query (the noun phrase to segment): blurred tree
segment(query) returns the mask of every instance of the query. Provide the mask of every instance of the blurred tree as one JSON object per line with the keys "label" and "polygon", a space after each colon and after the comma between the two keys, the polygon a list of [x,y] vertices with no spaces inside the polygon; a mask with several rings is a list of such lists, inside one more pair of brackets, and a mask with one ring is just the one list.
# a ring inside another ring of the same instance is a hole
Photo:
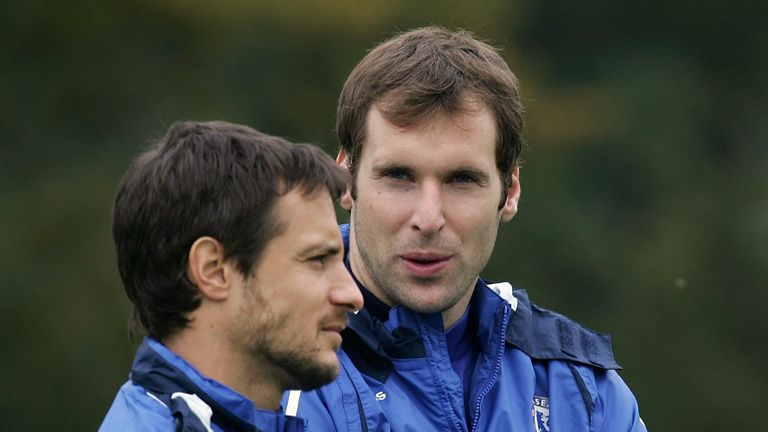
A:
{"label": "blurred tree", "polygon": [[768,4],[756,2],[626,3],[544,1],[390,1],[365,4],[349,1],[142,1],[114,3],[81,0],[67,3],[5,2],[0,20],[0,126],[6,135],[0,148],[0,264],[2,293],[0,333],[10,347],[0,359],[0,427],[10,430],[83,430],[97,427],[116,390],[126,378],[134,348],[127,340],[128,303],[116,273],[109,226],[113,189],[135,153],[177,119],[227,119],[336,151],[333,129],[336,97],[346,75],[370,46],[394,32],[428,24],[467,28],[498,46],[521,79],[529,116],[520,215],[503,229],[486,276],[527,288],[538,303],[568,314],[594,328],[613,332],[623,375],[640,399],[641,413],[652,430],[698,430],[761,429],[757,413],[768,378],[760,367],[768,356],[762,310],[768,302],[768,186],[764,172],[768,162],[768,84],[768,33],[762,23]]}

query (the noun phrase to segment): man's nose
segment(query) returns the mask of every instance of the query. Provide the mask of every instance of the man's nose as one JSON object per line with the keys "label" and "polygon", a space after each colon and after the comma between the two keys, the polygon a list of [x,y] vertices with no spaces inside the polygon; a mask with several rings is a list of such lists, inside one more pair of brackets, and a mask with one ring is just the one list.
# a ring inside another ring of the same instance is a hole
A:
{"label": "man's nose", "polygon": [[363,308],[363,297],[359,289],[341,260],[335,265],[337,266],[334,277],[334,284],[330,293],[330,300],[332,304],[346,307],[351,311],[357,311]]}
{"label": "man's nose", "polygon": [[413,212],[411,216],[411,225],[413,229],[418,231],[423,235],[430,236],[435,234],[440,231],[445,224],[443,194],[441,185],[436,182],[425,182],[420,185],[420,193],[416,196],[413,205]]}

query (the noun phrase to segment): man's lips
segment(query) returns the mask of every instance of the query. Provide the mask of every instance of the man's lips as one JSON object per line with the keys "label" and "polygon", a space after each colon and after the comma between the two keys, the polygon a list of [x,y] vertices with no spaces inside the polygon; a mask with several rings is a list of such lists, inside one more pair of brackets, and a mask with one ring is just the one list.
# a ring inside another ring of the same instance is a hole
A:
{"label": "man's lips", "polygon": [[324,331],[340,333],[345,329],[347,324],[347,320],[346,319],[340,320],[329,321],[321,325],[321,330]]}
{"label": "man's lips", "polygon": [[409,252],[399,256],[408,272],[418,277],[431,277],[435,276],[443,270],[449,263],[452,257],[451,255],[439,253],[427,252]]}
{"label": "man's lips", "polygon": [[443,253],[435,252],[410,252],[399,255],[401,258],[409,260],[418,261],[440,261],[444,260],[449,259],[451,255]]}
{"label": "man's lips", "polygon": [[321,326],[321,333],[327,335],[333,340],[332,344],[333,349],[338,349],[342,341],[341,333],[346,327],[346,322],[340,322],[336,323],[331,323],[325,324]]}

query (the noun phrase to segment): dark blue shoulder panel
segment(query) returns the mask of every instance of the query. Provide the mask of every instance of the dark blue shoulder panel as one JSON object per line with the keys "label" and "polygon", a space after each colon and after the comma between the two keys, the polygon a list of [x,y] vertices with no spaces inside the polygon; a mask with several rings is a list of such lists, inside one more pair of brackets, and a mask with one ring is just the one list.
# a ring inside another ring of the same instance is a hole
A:
{"label": "dark blue shoulder panel", "polygon": [[518,301],[517,310],[512,314],[507,328],[506,339],[508,343],[513,345],[533,358],[544,360],[565,360],[588,365],[603,369],[621,369],[613,356],[610,336],[593,331],[558,313],[537,306],[529,301],[527,293],[523,290],[515,289],[513,294]]}
{"label": "dark blue shoulder panel", "polygon": [[343,342],[342,348],[362,373],[383,383],[393,370],[391,359],[407,359],[424,357],[426,353],[422,339],[414,330],[404,327],[399,327],[389,332],[376,317],[372,316],[368,310],[364,308],[356,314],[350,314],[348,327],[342,331]]}

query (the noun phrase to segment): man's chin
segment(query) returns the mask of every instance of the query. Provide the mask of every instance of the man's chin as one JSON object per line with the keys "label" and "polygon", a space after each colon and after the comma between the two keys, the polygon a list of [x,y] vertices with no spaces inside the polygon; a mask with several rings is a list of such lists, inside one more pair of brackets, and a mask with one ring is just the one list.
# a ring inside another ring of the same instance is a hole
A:
{"label": "man's chin", "polygon": [[304,352],[294,352],[290,353],[284,352],[281,355],[274,358],[276,366],[280,368],[284,374],[284,378],[282,385],[287,389],[291,389],[310,390],[318,388],[333,381],[339,373],[340,369],[339,361],[336,352],[328,348],[326,349],[315,350],[310,353]]}
{"label": "man's chin", "polygon": [[335,363],[319,363],[311,366],[302,371],[302,373],[295,388],[303,390],[313,390],[323,386],[333,381],[338,376],[340,368],[338,361],[333,362]]}
{"label": "man's chin", "polygon": [[415,297],[404,298],[399,304],[415,312],[427,314],[442,312],[452,307],[456,302],[449,301],[442,297],[436,298],[433,296]]}

